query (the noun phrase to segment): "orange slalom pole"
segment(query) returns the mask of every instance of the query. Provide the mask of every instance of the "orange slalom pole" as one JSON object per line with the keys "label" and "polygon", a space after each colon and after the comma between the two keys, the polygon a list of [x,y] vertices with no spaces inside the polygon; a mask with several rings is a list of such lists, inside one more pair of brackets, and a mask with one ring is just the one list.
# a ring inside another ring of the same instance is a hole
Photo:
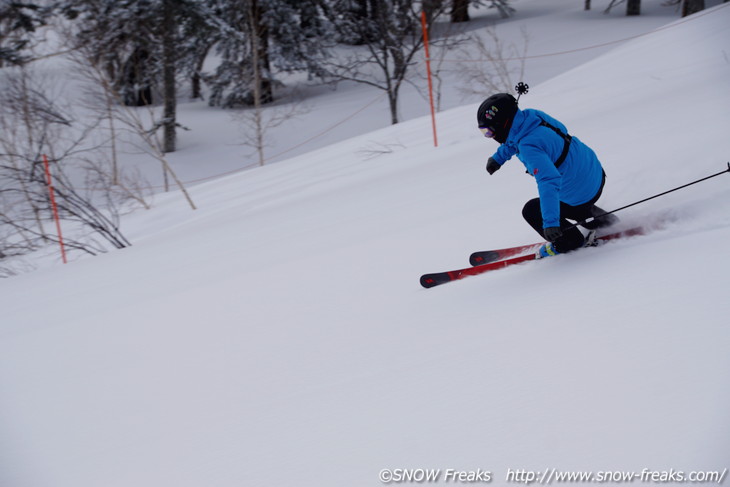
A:
{"label": "orange slalom pole", "polygon": [[424,43],[425,54],[427,73],[429,96],[433,133],[434,147],[438,146],[436,125],[434,104],[433,97],[432,79],[431,72],[430,63],[429,46],[425,11],[422,11],[421,15],[421,19]]}
{"label": "orange slalom pole", "polygon": [[65,265],[67,263],[67,259],[61,229],[59,216],[53,188],[49,164],[47,156],[44,153],[43,157],[46,176],[52,209],[57,231],[61,252],[62,260]]}

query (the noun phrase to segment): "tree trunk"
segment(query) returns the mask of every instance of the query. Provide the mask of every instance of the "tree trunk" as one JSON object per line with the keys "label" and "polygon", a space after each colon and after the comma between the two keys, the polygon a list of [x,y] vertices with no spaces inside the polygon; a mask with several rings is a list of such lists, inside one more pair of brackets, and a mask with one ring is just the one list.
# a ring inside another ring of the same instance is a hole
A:
{"label": "tree trunk", "polygon": [[432,21],[434,16],[434,13],[442,10],[442,6],[445,0],[422,0],[422,9],[426,16],[428,24]]}
{"label": "tree trunk", "polygon": [[451,19],[451,23],[468,22],[470,19],[468,11],[469,0],[452,0]]}
{"label": "tree trunk", "polygon": [[202,99],[202,80],[200,72],[196,71],[191,78],[191,98],[195,100],[196,99]]}
{"label": "tree trunk", "polygon": [[261,51],[259,44],[261,40],[258,34],[260,29],[259,23],[260,19],[260,13],[256,9],[255,1],[252,6],[250,18],[252,34],[251,39],[252,47],[251,45],[253,72],[254,129],[255,131],[254,142],[259,158],[259,166],[263,166],[265,162],[263,147],[264,145],[263,124],[262,109],[262,90],[261,59],[259,58]]}
{"label": "tree trunk", "polygon": [[202,99],[202,76],[203,66],[211,46],[208,46],[200,53],[196,62],[195,71],[193,75],[191,80],[192,90],[192,99]]}
{"label": "tree trunk", "polygon": [[259,73],[254,76],[255,89],[256,95],[262,104],[273,102],[273,89],[270,77],[270,65],[268,33],[268,28],[263,21],[263,9],[259,5],[259,0],[252,0],[251,4],[253,32],[251,36],[257,39],[251,44],[254,51],[254,70]]}
{"label": "tree trunk", "polygon": [[704,10],[705,6],[704,0],[684,0],[682,8],[682,18],[687,16],[698,12]]}
{"label": "tree trunk", "polygon": [[[402,79],[405,74],[405,70],[401,71],[401,75],[399,75],[396,67],[396,73],[389,75],[389,79],[387,81],[387,91],[391,116],[391,124],[395,124],[399,123],[398,103],[399,91]],[[398,66],[398,61],[394,59],[394,64]]]}
{"label": "tree trunk", "polygon": [[[145,47],[138,45],[134,49],[125,62],[122,71],[122,78],[119,84],[123,97],[123,101],[126,106],[135,106],[140,107],[152,104],[152,89],[148,67],[150,63],[149,59],[150,55]],[[111,69],[108,72],[113,73]]]}
{"label": "tree trunk", "polygon": [[164,136],[163,151],[166,153],[176,151],[176,97],[175,74],[176,70],[175,61],[175,26],[174,7],[173,0],[165,0],[163,6],[164,10],[162,39],[163,47],[163,89],[164,105],[163,124]]}
{"label": "tree trunk", "polygon": [[641,5],[641,0],[627,0],[627,9],[626,14],[627,16],[631,16],[640,15]]}
{"label": "tree trunk", "polygon": [[393,93],[389,92],[388,95],[390,109],[391,115],[391,124],[396,125],[398,122],[397,97],[397,93]]}
{"label": "tree trunk", "polygon": [[591,0],[585,0],[584,9],[585,10],[587,11],[591,9]]}

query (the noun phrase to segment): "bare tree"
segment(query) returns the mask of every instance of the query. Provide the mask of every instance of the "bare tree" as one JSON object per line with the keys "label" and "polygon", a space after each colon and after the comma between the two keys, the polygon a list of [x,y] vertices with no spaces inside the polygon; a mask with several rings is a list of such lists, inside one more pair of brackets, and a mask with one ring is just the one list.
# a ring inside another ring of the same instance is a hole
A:
{"label": "bare tree", "polygon": [[462,83],[461,90],[465,95],[482,95],[497,92],[512,92],[516,82],[524,77],[525,61],[529,43],[529,35],[525,28],[521,28],[522,45],[520,50],[516,44],[505,44],[493,26],[485,30],[486,39],[475,36],[467,47],[460,51],[459,71]]}
{"label": "bare tree", "polygon": [[192,210],[197,208],[185,186],[170,165],[166,157],[165,142],[159,135],[159,129],[163,126],[163,122],[157,121],[154,107],[118,107],[117,118],[127,131],[130,131],[139,138],[131,143],[135,148],[157,160],[161,164],[166,192],[171,188],[167,177],[172,177],[175,185],[179,188]]}
{"label": "bare tree", "polygon": [[265,151],[269,146],[266,138],[269,131],[298,116],[307,113],[308,109],[298,98],[296,93],[291,95],[289,102],[283,98],[281,104],[274,104],[264,107],[260,104],[251,108],[242,110],[233,114],[233,119],[242,126],[242,145],[253,148],[257,158],[257,165],[262,166],[266,163]]}
{"label": "bare tree", "polygon": [[[75,48],[71,57],[77,67],[77,75],[88,82],[87,90],[88,109],[92,111],[101,109],[100,118],[107,121],[109,129],[110,156],[112,161],[112,171],[114,184],[144,206],[149,207],[144,198],[144,187],[139,176],[121,178],[118,163],[118,145],[119,131],[133,134],[132,146],[154,158],[161,164],[165,191],[169,191],[170,187],[168,177],[172,177],[193,210],[196,206],[184,185],[167,161],[166,154],[169,150],[170,138],[174,138],[174,132],[167,130],[170,118],[175,119],[174,104],[164,104],[162,120],[157,117],[158,108],[152,106],[136,107],[126,106],[122,101],[123,95],[117,91],[113,76],[97,57],[93,46],[82,44]],[[95,165],[93,170],[98,172],[99,168]],[[159,132],[161,128],[163,132],[161,138]],[[175,122],[176,127],[181,126]]]}
{"label": "bare tree", "polygon": [[[70,238],[66,239],[66,247],[94,255],[107,249],[97,238],[119,249],[131,245],[119,229],[119,215],[127,198],[118,199],[110,193],[100,193],[107,204],[102,208],[97,204],[100,200],[94,190],[86,186],[90,175],[84,171],[83,159],[93,160],[98,148],[93,142],[91,135],[98,126],[98,119],[84,124],[77,120],[71,109],[56,102],[59,96],[50,92],[39,79],[33,78],[25,67],[13,72],[4,72],[3,89],[0,95],[0,146],[2,150],[0,157],[0,222],[11,230],[2,237],[11,252],[29,251],[34,250],[58,238],[45,228],[51,216],[49,191],[41,155],[48,155],[52,165],[53,190],[60,217],[74,228]],[[108,191],[112,180],[105,176],[104,185]],[[101,172],[94,175],[99,189]]]}
{"label": "bare tree", "polygon": [[[82,91],[79,97],[79,106],[100,120],[98,131],[102,140],[99,151],[95,154],[95,158],[86,160],[84,165],[89,174],[97,175],[93,178],[96,182],[109,179],[111,186],[103,191],[121,193],[124,197],[134,200],[146,209],[150,208],[147,198],[151,191],[149,185],[138,171],[122,168],[119,161],[120,149],[120,132],[119,121],[122,102],[122,96],[118,91],[110,73],[97,58],[97,54],[91,46],[83,44],[69,51],[68,59],[74,64],[73,74],[81,83]],[[72,38],[68,33],[62,30],[60,32],[69,42]]]}
{"label": "bare tree", "polygon": [[[37,145],[38,132],[45,129],[38,127],[38,120],[36,119],[34,98],[42,98],[42,96],[30,87],[28,70],[22,67],[17,70],[17,75],[11,75],[10,71],[5,72],[5,89],[0,96],[0,103],[2,107],[2,116],[0,116],[0,125],[2,137],[0,141],[4,149],[5,162],[3,167],[13,175],[19,174],[25,169],[24,165],[29,151]],[[23,200],[33,217],[34,225],[42,239],[46,239],[42,216],[42,208],[38,206],[31,196],[30,183],[25,178],[15,179],[15,184],[5,189],[4,193],[14,192],[18,198],[12,198],[11,201]],[[19,232],[26,242],[31,242],[24,232]]]}
{"label": "bare tree", "polygon": [[[448,23],[445,28],[434,30],[434,38],[429,39],[429,50],[431,65],[431,75],[433,82],[435,101],[435,107],[436,111],[440,111],[441,107],[442,89],[444,82],[444,75],[452,74],[456,71],[449,62],[448,56],[463,47],[470,46],[473,41],[473,37],[466,35],[459,24]],[[411,83],[418,92],[427,100],[428,94],[423,90],[424,83],[419,84]],[[425,65],[421,65],[422,68],[418,72],[420,79],[426,79]]]}
{"label": "bare tree", "polygon": [[269,102],[273,99],[272,96],[270,82],[263,86],[262,85],[263,78],[262,73],[262,62],[268,63],[267,35],[267,30],[265,26],[261,21],[261,9],[259,8],[257,0],[252,0],[249,6],[249,24],[250,22],[252,60],[253,70],[253,91],[254,99],[253,124],[253,143],[258,153],[260,167],[264,165],[264,126],[262,110],[262,105],[264,101]]}
{"label": "bare tree", "polygon": [[[411,67],[416,64],[415,57],[423,47],[423,36],[420,24],[420,11],[421,3],[413,0],[369,0],[360,3],[365,12],[348,9],[337,10],[333,23],[339,30],[340,36],[352,44],[362,44],[362,46],[351,50],[350,54],[339,60],[332,58],[323,64],[323,69],[329,77],[337,81],[351,81],[369,85],[386,92],[388,97],[392,125],[399,122],[398,99],[399,93]],[[443,10],[442,6],[429,10],[431,18],[427,19],[428,27]]]}

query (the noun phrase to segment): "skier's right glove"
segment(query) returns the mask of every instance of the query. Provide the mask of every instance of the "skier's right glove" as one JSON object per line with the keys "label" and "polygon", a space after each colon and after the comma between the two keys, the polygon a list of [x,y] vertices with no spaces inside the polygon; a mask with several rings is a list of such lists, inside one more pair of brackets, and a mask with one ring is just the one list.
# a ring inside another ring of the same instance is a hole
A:
{"label": "skier's right glove", "polygon": [[487,164],[486,168],[487,172],[491,175],[501,168],[501,165],[495,160],[491,157],[490,157]]}
{"label": "skier's right glove", "polygon": [[562,236],[562,231],[560,227],[548,227],[543,229],[543,232],[546,239],[551,242],[554,242]]}

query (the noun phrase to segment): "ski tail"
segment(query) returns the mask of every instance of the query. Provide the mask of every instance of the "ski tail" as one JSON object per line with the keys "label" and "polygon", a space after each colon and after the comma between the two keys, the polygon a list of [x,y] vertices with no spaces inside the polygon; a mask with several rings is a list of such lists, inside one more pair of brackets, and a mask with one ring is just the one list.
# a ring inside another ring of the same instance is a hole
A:
{"label": "ski tail", "polygon": [[533,260],[536,258],[535,253],[529,254],[497,261],[472,267],[450,271],[421,275],[420,282],[424,288],[429,288],[471,276],[480,274],[494,270],[501,269],[513,265]]}

